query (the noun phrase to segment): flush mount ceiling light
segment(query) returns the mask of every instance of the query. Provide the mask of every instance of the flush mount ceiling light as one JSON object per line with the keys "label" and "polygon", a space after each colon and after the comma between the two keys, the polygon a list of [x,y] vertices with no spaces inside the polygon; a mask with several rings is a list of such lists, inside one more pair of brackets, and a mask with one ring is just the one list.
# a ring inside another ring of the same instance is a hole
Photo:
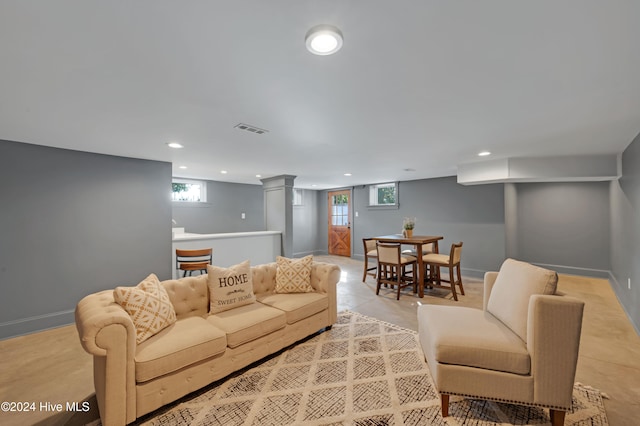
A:
{"label": "flush mount ceiling light", "polygon": [[330,55],[338,51],[342,47],[343,41],[342,34],[338,28],[328,25],[319,25],[310,29],[305,37],[306,47],[312,53],[316,55]]}
{"label": "flush mount ceiling light", "polygon": [[179,144],[181,143],[174,142],[173,142],[166,144],[171,148],[178,149],[183,148],[183,145]]}
{"label": "flush mount ceiling light", "polygon": [[492,153],[488,151],[483,151],[478,153],[478,156],[488,156]]}

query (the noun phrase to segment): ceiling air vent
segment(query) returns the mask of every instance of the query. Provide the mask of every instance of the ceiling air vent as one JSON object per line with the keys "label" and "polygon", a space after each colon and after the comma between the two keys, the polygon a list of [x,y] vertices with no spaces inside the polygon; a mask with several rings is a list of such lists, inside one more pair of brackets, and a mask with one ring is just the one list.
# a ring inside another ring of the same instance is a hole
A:
{"label": "ceiling air vent", "polygon": [[268,132],[267,130],[259,128],[255,126],[249,125],[244,123],[240,123],[233,127],[235,128],[253,133],[258,134],[263,134]]}

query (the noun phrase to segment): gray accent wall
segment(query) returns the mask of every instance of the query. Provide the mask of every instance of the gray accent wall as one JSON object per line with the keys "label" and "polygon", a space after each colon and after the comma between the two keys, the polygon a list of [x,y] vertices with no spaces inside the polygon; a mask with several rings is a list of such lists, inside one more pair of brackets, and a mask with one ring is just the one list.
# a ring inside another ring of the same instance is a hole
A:
{"label": "gray accent wall", "polygon": [[507,220],[509,233],[507,241],[511,257],[554,269],[558,272],[607,278],[610,267],[609,250],[610,246],[609,235],[609,182],[557,182],[553,183],[529,183],[505,184],[505,204],[509,213]]}
{"label": "gray accent wall", "polygon": [[[265,225],[263,189],[262,185],[256,185],[232,183],[213,181],[205,181],[207,190],[207,203],[190,203],[172,202],[172,218],[178,223],[172,226],[185,228],[185,232],[203,234],[237,232],[264,231]],[[242,219],[242,213],[245,213],[245,219]]]}
{"label": "gray accent wall", "polygon": [[[362,259],[364,252],[362,239],[366,237],[398,233],[402,232],[403,217],[416,217],[415,234],[426,235],[442,235],[445,239],[439,242],[440,252],[449,253],[452,243],[463,242],[462,259],[463,274],[481,277],[485,271],[498,269],[505,256],[504,196],[502,184],[471,186],[458,185],[455,177],[440,178],[398,182],[399,208],[389,208],[369,207],[369,186],[354,186],[352,193],[353,216],[352,221],[352,250],[354,257]],[[325,236],[324,240],[326,245],[327,223],[324,219],[321,233]],[[324,204],[326,212],[326,191]]]}
{"label": "gray accent wall", "polygon": [[84,296],[103,289],[111,289],[118,285],[136,285],[150,273],[156,273],[162,280],[171,276],[171,209],[169,198],[171,171],[170,163],[109,156],[6,141],[0,141],[0,179],[3,183],[2,200],[0,210],[0,339],[66,324],[73,323],[75,304]]}
{"label": "gray accent wall", "polygon": [[610,239],[611,277],[612,286],[617,296],[635,327],[636,331],[640,334],[640,135],[638,135],[622,154],[622,177],[617,181],[610,182],[610,219],[611,235]]}
{"label": "gray accent wall", "polygon": [[318,200],[321,192],[312,190],[302,190],[302,205],[293,205],[293,257],[301,257],[311,254],[320,254],[328,252],[325,246],[324,251],[319,244],[319,229],[318,224],[325,220],[320,218],[321,210],[319,210],[319,204]]}
{"label": "gray accent wall", "polygon": [[[265,230],[263,186],[207,181],[209,202],[198,206],[177,205],[169,201],[172,164],[74,151],[0,140],[0,176],[4,183],[3,200],[0,204],[0,339],[71,323],[75,306],[84,295],[119,285],[134,285],[153,271],[163,280],[171,275],[171,218],[191,233],[215,233]],[[448,252],[452,243],[463,241],[463,274],[479,277],[487,270],[497,270],[506,256],[551,267],[559,272],[608,277],[636,329],[640,331],[640,134],[622,154],[622,178],[613,182],[515,183],[462,186],[452,177],[399,182],[399,208],[377,208],[368,206],[369,186],[352,186],[352,257],[363,259],[362,238],[400,232],[403,217],[417,217],[416,233],[444,235],[440,252]],[[293,207],[293,255],[327,254],[327,191],[303,190],[303,205]]]}

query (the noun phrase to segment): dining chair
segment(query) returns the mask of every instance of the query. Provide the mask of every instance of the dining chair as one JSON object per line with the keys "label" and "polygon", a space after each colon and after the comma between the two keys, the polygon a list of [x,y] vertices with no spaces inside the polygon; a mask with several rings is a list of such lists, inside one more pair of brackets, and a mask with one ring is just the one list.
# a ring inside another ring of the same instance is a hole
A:
{"label": "dining chair", "polygon": [[[399,300],[401,289],[413,284],[414,292],[417,292],[417,283],[415,279],[417,260],[414,256],[403,255],[401,252],[401,244],[397,243],[383,243],[377,242],[376,246],[378,259],[376,295],[379,295],[380,288],[382,284],[388,284],[392,286],[397,286],[397,300]],[[407,270],[410,265],[412,270]]]}
{"label": "dining chair", "polygon": [[198,249],[194,250],[180,249],[176,249],[176,269],[183,271],[183,277],[187,277],[187,271],[191,277],[194,271],[199,271],[203,274],[207,272],[207,265],[212,263],[212,248],[205,249]]}
{"label": "dining chair", "polygon": [[[430,268],[430,275],[424,275],[429,277],[428,285],[435,288],[451,289],[454,300],[458,301],[456,289],[456,285],[459,287],[461,295],[465,295],[461,275],[460,265],[461,257],[461,252],[463,243],[452,244],[449,255],[434,253],[423,255],[423,262],[426,268]],[[449,275],[449,280],[442,279],[440,268],[448,267]],[[448,286],[442,285],[442,281],[451,284]]]}
{"label": "dining chair", "polygon": [[377,256],[376,242],[374,239],[368,238],[363,238],[364,254],[364,268],[363,277],[362,281],[365,282],[367,275],[372,275],[370,276],[376,277],[377,265],[373,266],[369,266],[369,259],[375,259],[377,262],[378,254]]}

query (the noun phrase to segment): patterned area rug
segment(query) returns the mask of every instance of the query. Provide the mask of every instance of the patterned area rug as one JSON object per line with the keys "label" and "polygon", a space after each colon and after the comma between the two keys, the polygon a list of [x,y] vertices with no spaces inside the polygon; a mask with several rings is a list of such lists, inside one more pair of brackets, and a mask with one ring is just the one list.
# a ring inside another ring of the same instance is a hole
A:
{"label": "patterned area rug", "polygon": [[[342,312],[332,329],[317,335],[185,398],[142,419],[142,425],[253,425],[257,426],[314,425],[496,425],[549,424],[548,411],[535,408],[451,397],[449,418],[443,419],[440,413],[440,401],[422,354],[415,332],[352,312]],[[577,384],[574,388],[573,411],[567,414],[564,425],[608,425],[601,394],[598,390]]]}

